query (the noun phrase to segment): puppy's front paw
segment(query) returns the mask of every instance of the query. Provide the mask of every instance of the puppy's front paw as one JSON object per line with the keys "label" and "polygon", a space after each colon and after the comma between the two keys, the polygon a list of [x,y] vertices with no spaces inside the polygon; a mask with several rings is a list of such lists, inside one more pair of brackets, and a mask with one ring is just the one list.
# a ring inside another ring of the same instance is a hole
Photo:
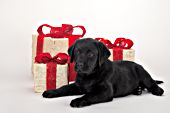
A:
{"label": "puppy's front paw", "polygon": [[77,99],[72,100],[70,104],[71,107],[77,107],[78,108],[83,107],[89,105],[87,101],[81,98],[77,98]]}
{"label": "puppy's front paw", "polygon": [[44,98],[52,98],[56,97],[56,96],[55,92],[51,90],[52,91],[48,90],[50,91],[44,91],[42,95]]}

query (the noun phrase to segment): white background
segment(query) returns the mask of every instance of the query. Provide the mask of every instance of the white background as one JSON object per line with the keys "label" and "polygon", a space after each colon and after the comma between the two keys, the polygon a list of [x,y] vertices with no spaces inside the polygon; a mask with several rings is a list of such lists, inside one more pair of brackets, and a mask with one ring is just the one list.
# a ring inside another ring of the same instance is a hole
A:
{"label": "white background", "polygon": [[[166,113],[170,112],[168,105],[170,102],[169,91],[170,71],[169,67],[170,49],[170,0],[0,0],[0,113],[17,113],[26,112],[24,113],[39,112],[43,113],[52,112],[104,112],[133,112],[151,112],[158,113],[162,112]],[[35,94],[33,91],[33,82],[31,72],[31,37],[32,33],[35,33],[38,26],[43,23],[47,23],[52,25],[59,26],[63,23],[66,23],[76,25],[84,25],[87,30],[85,37],[104,37],[109,39],[113,42],[116,37],[124,37],[132,39],[135,42],[133,47],[136,51],[136,62],[141,62],[152,75],[156,79],[164,80],[165,84],[161,86],[165,89],[165,94],[161,97],[157,97],[150,94],[145,94],[141,96],[132,96],[116,99],[109,103],[100,104],[80,109],[74,109],[69,106],[69,102],[76,97],[70,97],[51,99],[50,100],[42,98],[40,94]]]}

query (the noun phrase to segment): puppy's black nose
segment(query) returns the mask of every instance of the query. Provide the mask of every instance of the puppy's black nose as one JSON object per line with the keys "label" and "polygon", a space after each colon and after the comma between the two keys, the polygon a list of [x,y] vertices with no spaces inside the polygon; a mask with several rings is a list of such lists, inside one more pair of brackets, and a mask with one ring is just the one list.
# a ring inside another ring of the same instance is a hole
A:
{"label": "puppy's black nose", "polygon": [[77,67],[81,69],[82,67],[83,69],[84,64],[80,62],[78,64],[77,62]]}

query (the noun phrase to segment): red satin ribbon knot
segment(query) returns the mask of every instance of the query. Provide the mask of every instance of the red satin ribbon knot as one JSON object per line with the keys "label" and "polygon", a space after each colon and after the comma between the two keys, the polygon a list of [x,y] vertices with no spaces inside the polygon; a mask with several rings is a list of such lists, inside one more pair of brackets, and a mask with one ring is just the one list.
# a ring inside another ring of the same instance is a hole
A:
{"label": "red satin ribbon knot", "polygon": [[38,55],[35,57],[35,62],[38,63],[45,63],[43,64],[47,63],[52,62],[63,65],[67,63],[68,62],[68,58],[69,56],[67,54],[63,53],[59,53],[55,56],[53,57],[48,53],[42,53]]}

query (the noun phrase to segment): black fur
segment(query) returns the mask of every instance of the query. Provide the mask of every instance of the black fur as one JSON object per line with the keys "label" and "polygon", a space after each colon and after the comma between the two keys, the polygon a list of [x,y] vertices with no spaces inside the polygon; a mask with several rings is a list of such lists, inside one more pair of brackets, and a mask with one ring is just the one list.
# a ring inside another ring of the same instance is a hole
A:
{"label": "black fur", "polygon": [[[80,107],[87,106],[89,105],[98,103],[111,101],[113,98],[118,97],[125,96],[131,94],[139,95],[141,94],[143,89],[145,88],[154,95],[161,96],[164,92],[162,88],[160,88],[157,84],[155,80],[153,80],[147,71],[140,65],[133,62],[127,61],[115,61],[113,62],[107,59],[110,55],[109,51],[103,43],[94,40],[90,38],[86,38],[88,39],[83,39],[77,40],[75,44],[71,47],[69,48],[68,52],[71,57],[71,62],[75,60],[75,70],[77,71],[77,75],[75,83],[74,83],[67,85],[55,90],[46,91],[43,93],[43,97],[48,98],[75,95],[80,95],[84,94],[82,97],[72,100],[70,104],[73,107]],[[160,82],[161,81],[157,81],[159,84]]]}

